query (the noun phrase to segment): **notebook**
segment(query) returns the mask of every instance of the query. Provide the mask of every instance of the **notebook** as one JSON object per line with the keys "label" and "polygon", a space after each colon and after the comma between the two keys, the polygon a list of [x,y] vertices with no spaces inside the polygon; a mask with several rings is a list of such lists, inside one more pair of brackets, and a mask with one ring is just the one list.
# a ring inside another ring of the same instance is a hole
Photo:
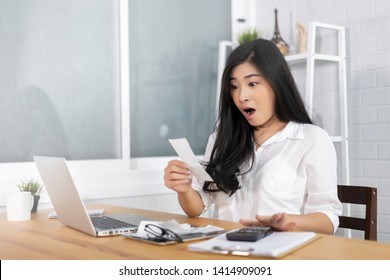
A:
{"label": "notebook", "polygon": [[135,214],[129,213],[110,215],[106,215],[90,217],[74,182],[66,162],[65,158],[56,157],[34,156],[33,158],[58,217],[63,224],[93,236],[108,236],[119,235],[136,231],[141,221],[146,220],[155,220],[150,218]]}

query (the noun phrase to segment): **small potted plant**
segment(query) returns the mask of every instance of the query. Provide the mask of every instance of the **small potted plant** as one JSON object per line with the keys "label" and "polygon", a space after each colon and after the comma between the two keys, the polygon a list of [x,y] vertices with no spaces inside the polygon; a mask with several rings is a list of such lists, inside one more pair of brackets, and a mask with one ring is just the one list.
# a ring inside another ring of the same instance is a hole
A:
{"label": "small potted plant", "polygon": [[245,30],[238,34],[237,39],[237,40],[240,45],[243,43],[251,41],[256,39],[261,38],[261,32],[257,31],[256,28],[251,28],[246,30]]}
{"label": "small potted plant", "polygon": [[30,192],[34,199],[33,202],[33,206],[31,210],[31,213],[36,213],[38,205],[39,200],[40,198],[40,194],[43,190],[44,186],[37,181],[33,179],[28,180],[30,181],[22,181],[18,184],[17,185],[18,189],[23,192]]}

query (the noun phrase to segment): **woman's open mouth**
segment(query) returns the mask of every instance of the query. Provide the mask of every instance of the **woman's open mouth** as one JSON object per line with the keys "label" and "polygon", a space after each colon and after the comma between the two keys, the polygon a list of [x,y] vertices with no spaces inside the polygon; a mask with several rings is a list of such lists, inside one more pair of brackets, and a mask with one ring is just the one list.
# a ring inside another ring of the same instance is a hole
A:
{"label": "woman's open mouth", "polygon": [[256,110],[252,108],[245,108],[243,111],[245,116],[248,117],[249,117],[254,114]]}

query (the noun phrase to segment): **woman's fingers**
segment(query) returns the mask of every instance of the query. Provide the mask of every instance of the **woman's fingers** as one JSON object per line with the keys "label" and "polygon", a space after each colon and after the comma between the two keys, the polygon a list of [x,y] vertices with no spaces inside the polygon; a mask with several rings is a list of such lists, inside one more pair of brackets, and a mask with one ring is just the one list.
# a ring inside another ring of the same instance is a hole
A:
{"label": "woman's fingers", "polygon": [[286,213],[278,213],[271,216],[261,216],[257,215],[256,218],[259,222],[271,227],[277,230],[282,231],[289,231],[293,230],[296,226],[297,225],[293,222],[289,222],[286,217]]}
{"label": "woman's fingers", "polygon": [[265,226],[265,225],[257,220],[250,220],[244,219],[240,219],[239,221],[242,225],[247,226]]}
{"label": "woman's fingers", "polygon": [[285,213],[278,213],[271,216],[264,216],[256,215],[256,220],[240,219],[239,221],[242,225],[247,226],[256,226],[271,227],[279,231],[291,231],[295,229],[296,228],[296,224],[292,221],[288,221],[287,217]]}
{"label": "woman's fingers", "polygon": [[164,185],[171,189],[178,192],[182,192],[186,191],[190,186],[191,188],[192,179],[192,175],[186,163],[183,162],[178,160],[174,160],[169,162],[167,166],[164,170]]}

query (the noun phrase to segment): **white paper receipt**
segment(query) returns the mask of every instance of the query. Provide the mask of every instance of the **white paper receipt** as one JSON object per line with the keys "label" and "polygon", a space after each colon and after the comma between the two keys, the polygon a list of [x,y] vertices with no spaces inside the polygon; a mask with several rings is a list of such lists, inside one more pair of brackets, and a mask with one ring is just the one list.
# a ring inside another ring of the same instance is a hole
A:
{"label": "white paper receipt", "polygon": [[200,181],[208,181],[213,182],[213,180],[210,176],[204,169],[202,165],[198,162],[198,160],[192,150],[186,138],[181,138],[177,139],[169,139],[169,141],[178,155],[180,156],[181,160],[188,164],[189,168],[194,176]]}

